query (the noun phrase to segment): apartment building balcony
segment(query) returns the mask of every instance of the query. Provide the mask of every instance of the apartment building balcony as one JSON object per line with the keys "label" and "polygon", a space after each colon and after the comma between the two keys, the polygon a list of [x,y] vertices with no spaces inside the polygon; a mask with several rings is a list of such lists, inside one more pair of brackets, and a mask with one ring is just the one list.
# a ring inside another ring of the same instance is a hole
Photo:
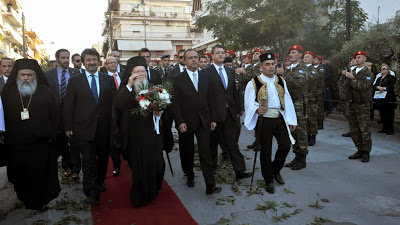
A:
{"label": "apartment building balcony", "polygon": [[7,7],[6,13],[7,17],[7,19],[11,21],[13,24],[14,25],[18,27],[22,27],[22,16],[11,7]]}
{"label": "apartment building balcony", "polygon": [[146,16],[146,20],[158,20],[179,21],[190,21],[191,17],[190,13],[167,12],[151,11],[151,10],[146,12],[142,11],[112,11],[112,19],[123,19],[127,20],[132,19],[142,19]]}
{"label": "apartment building balcony", "polygon": [[22,46],[23,44],[23,40],[22,35],[17,32],[16,31],[12,29],[7,28],[4,30],[5,36],[5,38],[11,42],[18,45]]}
{"label": "apartment building balcony", "polygon": [[[199,34],[197,33],[182,32],[170,31],[161,32],[159,31],[155,32],[151,32],[147,31],[146,34],[146,39],[151,40],[149,39],[156,40],[186,40],[195,38],[199,36]],[[145,38],[144,32],[136,31],[114,31],[113,34],[113,39],[116,40],[133,40],[135,39],[140,40],[144,40]]]}

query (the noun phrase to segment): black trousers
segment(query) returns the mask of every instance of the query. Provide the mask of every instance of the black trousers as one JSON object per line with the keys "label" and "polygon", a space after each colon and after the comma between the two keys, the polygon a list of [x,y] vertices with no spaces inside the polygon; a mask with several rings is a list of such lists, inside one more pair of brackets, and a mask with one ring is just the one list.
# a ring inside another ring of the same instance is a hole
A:
{"label": "black trousers", "polygon": [[382,103],[379,108],[379,112],[381,117],[382,123],[383,125],[382,130],[386,132],[393,132],[394,128],[393,129],[394,121],[394,112],[396,107],[397,106],[392,103]]}
{"label": "black trousers", "polygon": [[[287,156],[290,149],[291,145],[287,129],[285,123],[284,119],[281,117],[276,118],[258,117],[263,120],[261,121],[262,126],[258,128],[261,129],[260,141],[261,147],[260,159],[262,175],[266,183],[273,183],[273,175],[279,172],[283,167]],[[275,159],[272,161],[271,157],[272,151],[272,138],[275,137],[278,143],[278,148],[275,155]]]}
{"label": "black trousers", "polygon": [[105,135],[96,135],[93,141],[79,142],[73,144],[74,150],[78,151],[82,154],[83,160],[82,166],[83,174],[83,188],[84,194],[88,197],[99,199],[100,194],[98,185],[104,183],[106,176],[109,156],[110,154],[110,149],[108,139],[103,136]]}
{"label": "black trousers", "polygon": [[221,137],[223,137],[223,141],[230,158],[232,164],[236,173],[245,171],[246,170],[244,158],[236,144],[237,128],[237,121],[232,116],[228,107],[227,109],[227,116],[224,122],[218,122],[215,130],[210,132],[210,148],[213,164],[214,169],[217,169],[218,161],[218,145]]}
{"label": "black trousers", "polygon": [[161,119],[162,123],[162,127],[161,128],[163,132],[163,150],[164,150],[168,153],[172,151],[174,145],[174,141],[172,132],[173,118],[173,112],[171,107],[167,107],[163,112]]}
{"label": "black trousers", "polygon": [[79,150],[74,150],[73,144],[69,144],[69,140],[62,129],[57,131],[56,140],[56,147],[58,156],[62,155],[62,168],[67,169],[65,168],[70,168],[72,172],[79,173],[81,169],[81,161],[80,154]]}
{"label": "black trousers", "polygon": [[192,132],[187,132],[183,133],[179,132],[179,147],[181,162],[182,169],[186,176],[193,179],[195,175],[193,171],[194,161],[194,135],[196,135],[199,157],[202,170],[206,185],[207,186],[215,185],[213,170],[213,163],[211,155],[209,150],[210,134],[210,128],[199,127],[196,131]]}
{"label": "black trousers", "polygon": [[116,148],[118,149],[113,149],[111,152],[111,158],[113,162],[113,167],[116,168],[120,168],[121,164],[121,155],[120,157],[122,150],[122,148]]}

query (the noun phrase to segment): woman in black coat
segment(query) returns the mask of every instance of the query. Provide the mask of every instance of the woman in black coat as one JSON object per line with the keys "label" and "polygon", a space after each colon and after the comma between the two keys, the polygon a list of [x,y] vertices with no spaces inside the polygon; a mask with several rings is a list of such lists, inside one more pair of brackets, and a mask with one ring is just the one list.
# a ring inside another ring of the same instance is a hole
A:
{"label": "woman in black coat", "polygon": [[390,69],[386,64],[381,67],[382,76],[377,79],[373,90],[382,92],[386,91],[387,93],[384,99],[374,99],[374,100],[378,106],[378,109],[381,115],[383,126],[379,133],[386,133],[389,135],[393,135],[394,112],[396,108],[396,98],[394,90],[394,86],[397,80],[397,78],[389,73]]}

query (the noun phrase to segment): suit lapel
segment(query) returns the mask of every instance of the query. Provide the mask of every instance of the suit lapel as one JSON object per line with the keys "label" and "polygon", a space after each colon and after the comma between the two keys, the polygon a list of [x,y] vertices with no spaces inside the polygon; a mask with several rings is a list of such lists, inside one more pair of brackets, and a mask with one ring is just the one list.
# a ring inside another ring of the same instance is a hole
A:
{"label": "suit lapel", "polygon": [[213,67],[211,68],[213,72],[214,72],[217,77],[217,79],[218,79],[221,86],[225,89],[224,84],[223,86],[223,82],[219,74],[214,65],[210,65]]}
{"label": "suit lapel", "polygon": [[106,80],[104,76],[101,76],[103,75],[99,73],[99,86],[100,92],[98,102],[99,100],[99,104],[102,99],[104,95],[105,90],[104,90],[106,86]]}
{"label": "suit lapel", "polygon": [[197,92],[191,79],[187,71],[186,71],[182,74],[185,76],[183,76],[185,80],[185,82],[190,83],[188,86],[190,86],[193,91],[196,92]]}
{"label": "suit lapel", "polygon": [[[86,74],[82,74],[81,81],[82,86],[85,91],[86,89],[87,94],[85,95],[91,96],[90,98],[93,102],[94,103],[96,104],[95,101],[93,94],[90,87],[89,82],[86,76]],[[100,84],[100,81],[99,82]],[[101,91],[101,88],[100,89]]]}

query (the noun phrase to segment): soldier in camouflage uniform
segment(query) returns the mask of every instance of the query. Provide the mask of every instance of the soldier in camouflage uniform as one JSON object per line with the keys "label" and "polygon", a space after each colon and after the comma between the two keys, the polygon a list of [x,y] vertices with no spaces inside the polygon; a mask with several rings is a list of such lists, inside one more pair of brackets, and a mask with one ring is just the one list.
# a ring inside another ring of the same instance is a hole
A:
{"label": "soldier in camouflage uniform", "polygon": [[318,128],[319,130],[323,129],[323,124],[325,116],[324,111],[324,78],[325,70],[323,66],[321,64],[323,59],[321,56],[317,55],[314,59],[313,61],[313,65],[317,73],[317,90],[316,94],[317,110],[317,116]]}
{"label": "soldier in camouflage uniform", "polygon": [[[260,55],[265,53],[264,52],[262,49],[256,49],[252,52],[253,58],[253,65],[248,66],[245,70],[246,73],[245,74],[243,78],[243,82],[244,86],[245,87],[250,80],[257,76],[261,75],[261,69],[259,64],[260,60]],[[254,141],[253,144],[247,146],[248,149],[254,149],[256,146],[256,141]],[[254,130],[255,130],[255,134],[254,136],[256,137],[257,130],[257,126]]]}
{"label": "soldier in camouflage uniform", "polygon": [[370,119],[371,97],[373,78],[373,74],[365,65],[367,57],[367,52],[359,51],[354,54],[355,62],[358,67],[351,72],[345,72],[346,79],[344,83],[350,97],[350,108],[349,125],[352,139],[357,149],[357,152],[349,157],[349,159],[361,159],[362,162],[369,162],[372,144],[370,128],[371,123]]}
{"label": "soldier in camouflage uniform", "polygon": [[303,48],[298,45],[293,45],[289,50],[289,54],[290,60],[292,64],[289,69],[283,72],[283,68],[279,68],[277,71],[278,74],[283,74],[283,77],[286,81],[288,89],[293,101],[296,113],[297,119],[297,127],[293,134],[293,138],[297,141],[293,147],[293,151],[295,154],[295,158],[289,163],[284,166],[287,167],[291,167],[292,170],[299,170],[306,167],[306,157],[308,153],[307,119],[308,89],[308,76],[309,78],[308,67],[302,62]]}
{"label": "soldier in camouflage uniform", "polygon": [[312,51],[305,51],[303,60],[304,64],[308,67],[308,74],[310,75],[308,79],[308,93],[307,122],[308,145],[309,146],[315,145],[316,140],[316,136],[318,133],[318,119],[317,121],[318,113],[317,97],[318,93],[318,75],[316,69],[312,65],[315,55]]}
{"label": "soldier in camouflage uniform", "polygon": [[161,56],[161,62],[157,68],[157,70],[161,76],[163,82],[167,80],[168,79],[168,75],[170,71],[173,68],[170,65],[170,55],[165,54]]}

